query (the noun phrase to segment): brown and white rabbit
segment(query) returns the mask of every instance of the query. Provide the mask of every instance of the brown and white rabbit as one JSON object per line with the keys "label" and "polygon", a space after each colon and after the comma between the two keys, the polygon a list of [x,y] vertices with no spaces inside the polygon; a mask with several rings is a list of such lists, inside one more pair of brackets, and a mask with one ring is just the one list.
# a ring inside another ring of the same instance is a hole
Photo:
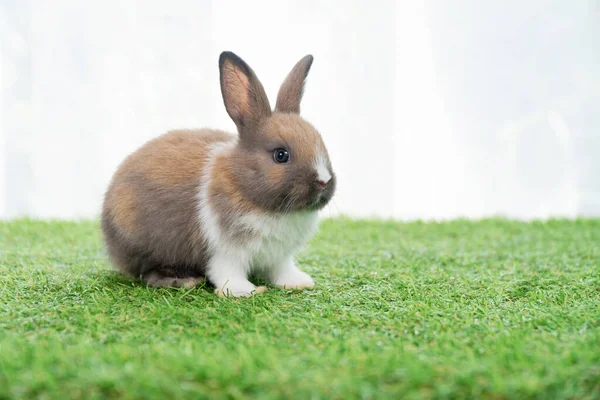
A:
{"label": "brown and white rabbit", "polygon": [[266,287],[256,287],[248,279],[249,274],[257,272],[277,287],[296,289],[312,288],[314,283],[311,277],[296,266],[293,257],[317,229],[318,212],[329,202],[335,192],[336,180],[325,145],[316,129],[299,115],[304,83],[314,58],[309,55],[301,59],[290,72],[279,90],[275,110],[272,111],[263,87],[253,71],[244,61],[232,52],[223,52],[219,59],[221,90],[226,110],[237,126],[238,134],[234,135],[219,130],[175,130],[149,141],[123,161],[114,175],[105,195],[102,216],[102,228],[111,261],[123,272],[154,286],[192,287],[208,278],[219,295],[246,296],[264,291]]}

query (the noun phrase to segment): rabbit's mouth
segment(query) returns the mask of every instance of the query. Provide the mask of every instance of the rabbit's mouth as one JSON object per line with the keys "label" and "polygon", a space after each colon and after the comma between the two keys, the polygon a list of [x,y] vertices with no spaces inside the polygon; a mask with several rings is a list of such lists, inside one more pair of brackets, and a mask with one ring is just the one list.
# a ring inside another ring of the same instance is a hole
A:
{"label": "rabbit's mouth", "polygon": [[334,176],[325,187],[314,184],[312,185],[302,184],[303,181],[294,184],[290,184],[285,190],[281,190],[275,198],[271,198],[270,206],[270,210],[279,213],[287,213],[297,211],[318,211],[326,206],[332,198],[336,190],[336,181]]}
{"label": "rabbit's mouth", "polygon": [[312,211],[318,211],[324,207],[328,204],[332,197],[334,192],[333,188],[329,189],[330,188],[320,192],[307,204],[306,209]]}
{"label": "rabbit's mouth", "polygon": [[319,196],[315,199],[310,203],[309,203],[308,207],[313,208],[313,207],[317,207],[322,203],[324,202],[323,196],[321,195],[317,195]]}

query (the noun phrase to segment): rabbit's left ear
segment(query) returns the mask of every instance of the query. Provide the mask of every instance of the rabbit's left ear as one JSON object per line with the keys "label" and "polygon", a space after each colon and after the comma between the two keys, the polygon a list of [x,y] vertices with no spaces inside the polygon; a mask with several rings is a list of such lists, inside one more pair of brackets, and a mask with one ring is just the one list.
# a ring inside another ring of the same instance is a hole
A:
{"label": "rabbit's left ear", "polygon": [[282,85],[278,93],[275,110],[279,112],[293,113],[300,114],[300,104],[302,97],[306,78],[313,62],[313,55],[307,55],[300,60],[294,67],[288,75]]}
{"label": "rabbit's left ear", "polygon": [[252,69],[238,56],[231,52],[228,51],[221,53],[219,60],[220,80],[223,99],[226,110],[236,125],[241,136],[252,133],[262,119],[271,115],[271,110],[269,102],[262,85]]}

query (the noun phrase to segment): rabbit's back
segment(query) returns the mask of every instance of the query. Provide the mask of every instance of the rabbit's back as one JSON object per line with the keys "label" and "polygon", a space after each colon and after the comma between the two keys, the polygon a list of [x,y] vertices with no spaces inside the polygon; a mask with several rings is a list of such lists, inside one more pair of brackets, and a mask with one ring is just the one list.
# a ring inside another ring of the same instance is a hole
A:
{"label": "rabbit's back", "polygon": [[159,266],[175,270],[184,275],[195,275],[203,273],[202,269],[208,258],[198,217],[198,192],[211,149],[220,143],[232,141],[236,138],[226,132],[211,130],[180,130],[170,132],[150,141],[126,158],[117,170],[105,195],[102,217],[102,226],[111,259],[122,271],[134,276],[138,276]]}

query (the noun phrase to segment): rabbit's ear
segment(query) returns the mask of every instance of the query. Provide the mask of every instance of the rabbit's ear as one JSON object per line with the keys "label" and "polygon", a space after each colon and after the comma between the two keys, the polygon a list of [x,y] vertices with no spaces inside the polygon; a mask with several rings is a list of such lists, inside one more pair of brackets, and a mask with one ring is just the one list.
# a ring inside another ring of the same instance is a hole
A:
{"label": "rabbit's ear", "polygon": [[226,51],[221,54],[219,59],[220,81],[222,94],[225,107],[229,115],[235,123],[240,134],[253,129],[261,119],[265,118],[271,114],[271,110],[269,102],[263,87],[253,71],[243,60],[234,53]]}
{"label": "rabbit's ear", "polygon": [[294,67],[288,75],[282,85],[279,91],[276,104],[276,111],[291,113],[300,113],[300,104],[303,93],[305,81],[313,61],[313,55],[307,55],[300,60]]}

